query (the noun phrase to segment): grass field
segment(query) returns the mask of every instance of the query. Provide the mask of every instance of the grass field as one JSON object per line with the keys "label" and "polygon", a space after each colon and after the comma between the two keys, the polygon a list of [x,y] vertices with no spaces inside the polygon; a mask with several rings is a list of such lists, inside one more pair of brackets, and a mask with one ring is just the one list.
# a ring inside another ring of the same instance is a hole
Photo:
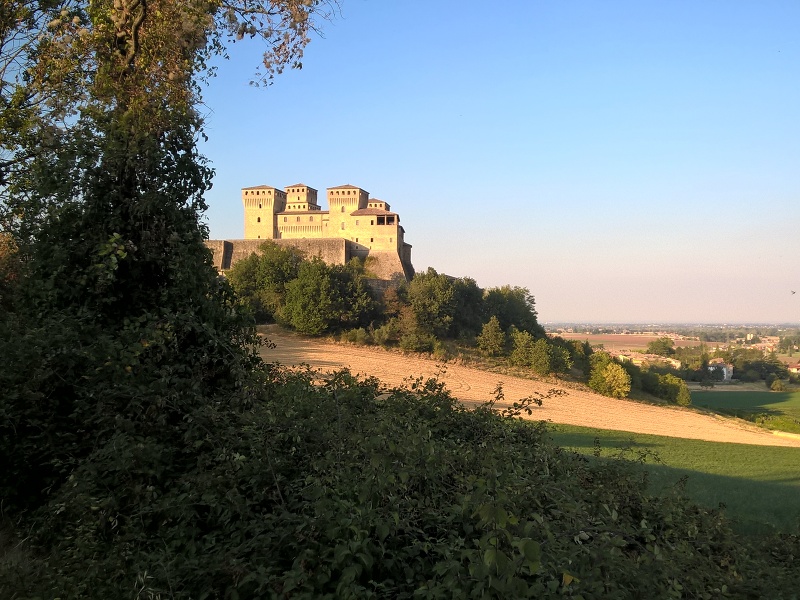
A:
{"label": "grass field", "polygon": [[744,533],[763,533],[772,529],[795,533],[800,532],[800,449],[709,442],[553,424],[552,435],[556,442],[563,447],[584,454],[592,454],[595,449],[595,437],[600,441],[601,456],[612,456],[618,453],[620,448],[630,448],[629,457],[634,458],[639,451],[656,453],[661,462],[657,463],[648,457],[646,467],[650,472],[650,489],[655,493],[664,493],[686,476],[686,494],[699,504],[713,509],[724,503],[727,516],[735,522],[738,530]]}
{"label": "grass field", "polygon": [[738,417],[751,421],[769,429],[791,432],[800,434],[800,391],[786,392],[751,391],[692,391],[692,402],[694,406],[708,408],[717,412]]}

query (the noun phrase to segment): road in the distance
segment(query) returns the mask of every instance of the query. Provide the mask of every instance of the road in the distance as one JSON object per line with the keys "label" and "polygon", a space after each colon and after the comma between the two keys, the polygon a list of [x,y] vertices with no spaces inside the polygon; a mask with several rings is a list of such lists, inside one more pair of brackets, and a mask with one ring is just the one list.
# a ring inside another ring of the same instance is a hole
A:
{"label": "road in the distance", "polygon": [[390,387],[401,385],[407,378],[439,376],[454,396],[467,404],[482,403],[492,398],[496,387],[501,381],[507,403],[557,387],[566,391],[566,395],[546,399],[542,407],[535,407],[531,419],[552,421],[556,423],[709,441],[762,445],[800,447],[800,437],[776,435],[741,421],[672,406],[655,406],[631,401],[615,399],[550,383],[501,375],[455,364],[442,364],[430,359],[369,347],[336,344],[310,339],[273,329],[266,336],[277,345],[274,349],[263,349],[262,355],[266,361],[290,365],[306,364],[325,372],[347,367],[355,374],[373,375]]}

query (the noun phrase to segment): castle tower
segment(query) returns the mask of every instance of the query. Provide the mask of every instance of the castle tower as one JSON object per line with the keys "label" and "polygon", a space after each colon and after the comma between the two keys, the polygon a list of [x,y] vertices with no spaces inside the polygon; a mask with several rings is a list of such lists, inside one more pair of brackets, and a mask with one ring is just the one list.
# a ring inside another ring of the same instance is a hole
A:
{"label": "castle tower", "polygon": [[286,198],[286,206],[284,210],[293,212],[302,211],[316,211],[320,210],[317,200],[318,191],[305,184],[299,183],[285,188]]}
{"label": "castle tower", "polygon": [[287,198],[286,192],[270,186],[263,185],[241,189],[244,210],[244,239],[276,239],[278,235],[276,214],[285,210]]}
{"label": "castle tower", "polygon": [[330,188],[327,188],[327,193],[329,209],[329,219],[330,235],[334,235],[344,237],[349,237],[347,233],[348,224],[351,222],[350,215],[357,210],[366,208],[369,200],[369,193],[362,189],[352,185],[344,185]]}

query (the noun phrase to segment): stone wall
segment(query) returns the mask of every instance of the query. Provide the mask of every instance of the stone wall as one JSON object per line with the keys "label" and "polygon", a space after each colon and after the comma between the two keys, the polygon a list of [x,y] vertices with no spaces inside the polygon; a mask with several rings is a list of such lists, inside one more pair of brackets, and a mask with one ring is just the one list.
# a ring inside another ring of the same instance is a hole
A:
{"label": "stone wall", "polygon": [[[367,253],[363,252],[363,247],[341,238],[326,238],[322,239],[279,239],[267,241],[282,246],[291,246],[305,253],[308,258],[317,257],[329,264],[345,264],[354,256],[364,257]],[[228,270],[237,262],[259,251],[259,247],[266,241],[259,239],[247,239],[243,240],[207,240],[206,245],[214,254],[214,265],[221,273]],[[414,273],[410,261],[401,259],[399,252],[368,250],[367,269],[376,279],[391,280],[401,276],[410,280]]]}
{"label": "stone wall", "polygon": [[[307,257],[318,257],[329,264],[345,264],[351,257],[346,239],[310,239],[268,240],[268,241],[277,245],[294,247],[305,253]],[[212,252],[214,256],[214,266],[220,271],[227,271],[237,262],[259,251],[259,247],[267,240],[258,239],[246,239],[244,240],[207,240],[206,245]]]}

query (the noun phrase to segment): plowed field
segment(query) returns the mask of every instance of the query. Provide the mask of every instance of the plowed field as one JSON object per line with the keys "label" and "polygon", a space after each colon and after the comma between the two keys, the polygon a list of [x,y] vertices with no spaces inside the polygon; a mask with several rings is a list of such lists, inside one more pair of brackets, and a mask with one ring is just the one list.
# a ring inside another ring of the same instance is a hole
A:
{"label": "plowed field", "polygon": [[374,348],[338,344],[308,339],[272,328],[266,336],[277,345],[274,349],[266,349],[261,353],[266,361],[290,365],[306,364],[325,372],[347,367],[354,373],[376,376],[389,387],[399,385],[409,378],[439,376],[454,396],[467,405],[474,405],[491,399],[497,384],[501,381],[507,403],[538,393],[544,394],[551,388],[563,389],[567,394],[545,400],[542,407],[535,407],[531,419],[551,421],[557,423],[692,439],[743,444],[800,447],[800,436],[778,435],[758,428],[743,421],[719,416],[695,410],[671,406],[660,406],[610,398],[560,384],[501,375],[459,365],[439,363],[431,359]]}

